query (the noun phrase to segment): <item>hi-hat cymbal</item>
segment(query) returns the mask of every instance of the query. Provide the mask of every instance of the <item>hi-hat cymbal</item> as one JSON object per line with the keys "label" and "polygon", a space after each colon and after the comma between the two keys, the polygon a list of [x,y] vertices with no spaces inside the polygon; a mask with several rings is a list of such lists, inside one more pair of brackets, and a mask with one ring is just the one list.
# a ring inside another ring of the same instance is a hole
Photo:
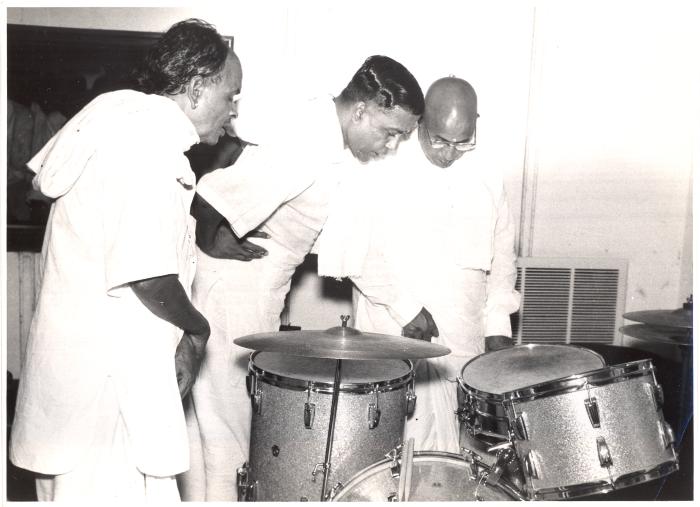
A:
{"label": "hi-hat cymbal", "polygon": [[692,344],[692,332],[689,330],[685,330],[666,332],[661,331],[657,328],[643,324],[634,324],[620,327],[620,331],[625,335],[647,341],[664,343],[684,346]]}
{"label": "hi-hat cymbal", "polygon": [[277,352],[306,357],[361,360],[378,359],[413,359],[443,356],[450,353],[450,349],[441,345],[411,338],[373,333],[365,333],[351,327],[337,326],[324,331],[314,330],[288,331],[252,334],[234,339],[234,343],[243,347],[256,350]]}
{"label": "hi-hat cymbal", "polygon": [[692,306],[690,309],[686,308],[682,308],[674,310],[659,310],[637,311],[623,314],[624,318],[630,320],[664,328],[690,329],[693,327],[692,318]]}

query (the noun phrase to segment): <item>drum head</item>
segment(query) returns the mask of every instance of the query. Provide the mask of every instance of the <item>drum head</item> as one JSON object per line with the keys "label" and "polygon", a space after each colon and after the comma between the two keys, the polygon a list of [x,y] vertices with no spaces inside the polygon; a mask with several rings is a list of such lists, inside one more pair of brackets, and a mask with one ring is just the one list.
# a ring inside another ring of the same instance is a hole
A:
{"label": "drum head", "polygon": [[[336,360],[332,359],[303,357],[265,351],[254,354],[250,362],[263,371],[284,377],[306,381],[321,382],[333,384],[335,375]],[[362,384],[380,382],[385,380],[401,378],[411,371],[409,364],[401,360],[341,360],[341,383],[348,384]]]}
{"label": "drum head", "polygon": [[[486,501],[503,501],[514,500],[498,484],[494,487],[470,478],[469,465],[460,455],[449,453],[423,451],[414,453],[409,501],[423,502],[434,501],[474,501],[478,499]],[[383,460],[359,473],[342,488],[333,501],[354,501],[385,502],[397,491],[400,479],[391,475],[391,461]]]}
{"label": "drum head", "polygon": [[466,385],[479,391],[488,393],[501,394],[529,386],[605,367],[605,362],[600,355],[588,349],[570,345],[528,344],[513,347],[480,355],[468,362],[462,369],[462,379]]}

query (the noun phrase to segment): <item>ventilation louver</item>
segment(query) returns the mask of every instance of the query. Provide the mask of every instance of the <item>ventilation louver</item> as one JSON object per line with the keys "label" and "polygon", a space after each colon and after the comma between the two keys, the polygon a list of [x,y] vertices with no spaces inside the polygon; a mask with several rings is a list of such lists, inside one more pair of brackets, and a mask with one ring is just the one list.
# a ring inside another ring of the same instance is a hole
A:
{"label": "ventilation louver", "polygon": [[526,257],[518,259],[518,270],[516,288],[521,294],[521,306],[519,312],[513,316],[513,335],[519,343],[574,343],[593,342],[613,344],[620,341],[618,328],[622,325],[622,314],[624,307],[627,272],[627,261],[618,259],[579,259]]}

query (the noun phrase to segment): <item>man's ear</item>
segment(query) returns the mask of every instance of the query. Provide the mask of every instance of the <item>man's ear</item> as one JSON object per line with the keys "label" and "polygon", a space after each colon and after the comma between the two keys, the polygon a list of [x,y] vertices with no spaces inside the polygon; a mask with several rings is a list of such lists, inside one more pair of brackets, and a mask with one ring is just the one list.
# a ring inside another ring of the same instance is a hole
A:
{"label": "man's ear", "polygon": [[364,101],[360,101],[355,104],[353,111],[352,118],[354,122],[358,122],[361,121],[365,113],[366,109],[366,104]]}
{"label": "man's ear", "polygon": [[192,77],[187,85],[187,95],[190,105],[193,110],[197,108],[204,89],[204,78],[199,75]]}

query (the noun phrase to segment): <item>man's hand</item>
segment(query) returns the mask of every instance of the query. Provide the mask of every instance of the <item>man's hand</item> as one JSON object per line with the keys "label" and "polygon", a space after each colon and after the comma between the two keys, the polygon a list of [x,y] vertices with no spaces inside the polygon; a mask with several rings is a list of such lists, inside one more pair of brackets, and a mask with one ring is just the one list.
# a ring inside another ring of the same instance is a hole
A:
{"label": "man's hand", "polygon": [[426,308],[422,308],[418,315],[402,329],[402,336],[418,339],[426,341],[431,341],[432,336],[439,337],[439,331],[430,313]]}
{"label": "man's hand", "polygon": [[184,333],[182,338],[176,349],[175,358],[176,376],[180,393],[182,399],[184,399],[190,391],[196,379],[199,368],[204,357],[206,344],[208,336],[205,337]]}
{"label": "man's hand", "polygon": [[485,337],[485,351],[487,352],[499,350],[515,346],[511,338],[501,335],[493,335]]}
{"label": "man's hand", "polygon": [[213,244],[210,249],[203,249],[207,255],[215,258],[248,261],[261,258],[267,255],[267,250],[260,246],[250,242],[247,238],[257,237],[258,238],[269,238],[268,234],[261,231],[253,231],[242,238],[238,238],[227,224],[223,223],[217,229]]}

